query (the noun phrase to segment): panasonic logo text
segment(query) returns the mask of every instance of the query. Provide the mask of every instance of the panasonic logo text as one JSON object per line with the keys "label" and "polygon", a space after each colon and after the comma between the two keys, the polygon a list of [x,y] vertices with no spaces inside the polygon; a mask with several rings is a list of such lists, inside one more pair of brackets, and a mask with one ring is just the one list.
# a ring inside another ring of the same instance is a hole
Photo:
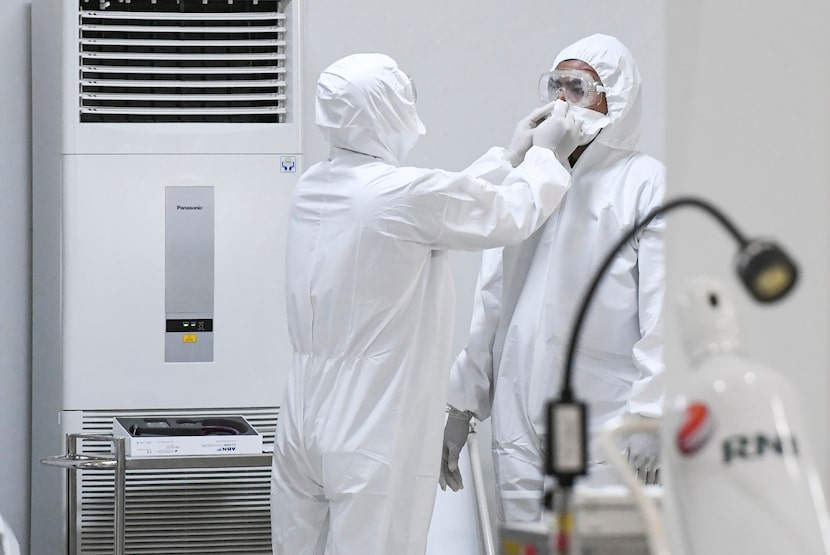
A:
{"label": "panasonic logo text", "polygon": [[177,210],[203,210],[203,206],[199,205],[195,206],[184,206],[176,204],[178,205],[176,206]]}

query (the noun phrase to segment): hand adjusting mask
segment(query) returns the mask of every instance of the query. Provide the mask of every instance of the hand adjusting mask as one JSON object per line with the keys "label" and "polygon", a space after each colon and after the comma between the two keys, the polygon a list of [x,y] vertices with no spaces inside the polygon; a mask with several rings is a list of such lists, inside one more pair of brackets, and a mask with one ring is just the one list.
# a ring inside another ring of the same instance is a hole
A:
{"label": "hand adjusting mask", "polygon": [[587,71],[574,69],[551,70],[541,75],[538,86],[540,98],[545,102],[549,102],[561,96],[567,101],[570,107],[569,112],[574,118],[580,129],[580,137],[577,145],[583,145],[592,141],[602,129],[610,123],[610,119],[606,115],[586,107],[595,105],[600,102],[601,96],[607,89]]}

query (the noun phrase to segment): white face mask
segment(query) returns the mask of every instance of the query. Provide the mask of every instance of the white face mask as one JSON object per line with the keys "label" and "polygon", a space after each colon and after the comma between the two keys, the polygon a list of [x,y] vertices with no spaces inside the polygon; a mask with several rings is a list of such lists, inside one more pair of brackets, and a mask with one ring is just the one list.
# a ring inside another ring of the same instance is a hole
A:
{"label": "white face mask", "polygon": [[610,118],[606,115],[596,111],[587,108],[571,105],[567,113],[572,115],[577,124],[580,128],[580,137],[578,143],[579,146],[587,144],[593,140],[604,127],[608,126],[611,122]]}

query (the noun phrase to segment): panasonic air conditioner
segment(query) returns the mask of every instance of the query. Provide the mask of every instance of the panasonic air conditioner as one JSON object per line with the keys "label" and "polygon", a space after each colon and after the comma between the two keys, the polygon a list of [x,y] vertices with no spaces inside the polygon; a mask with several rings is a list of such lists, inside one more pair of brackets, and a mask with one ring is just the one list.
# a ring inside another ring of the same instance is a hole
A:
{"label": "panasonic air conditioner", "polygon": [[[64,453],[67,433],[109,433],[115,416],[190,415],[243,415],[263,436],[266,449],[272,448],[283,379],[290,357],[284,306],[284,244],[289,200],[300,169],[300,9],[295,0],[33,0],[33,441],[31,549],[34,555],[113,553],[112,472],[81,471],[70,489],[65,472],[41,464],[39,459]],[[143,470],[127,474],[126,554],[270,553],[269,466],[256,469]],[[82,441],[83,453],[108,454],[108,442]]]}

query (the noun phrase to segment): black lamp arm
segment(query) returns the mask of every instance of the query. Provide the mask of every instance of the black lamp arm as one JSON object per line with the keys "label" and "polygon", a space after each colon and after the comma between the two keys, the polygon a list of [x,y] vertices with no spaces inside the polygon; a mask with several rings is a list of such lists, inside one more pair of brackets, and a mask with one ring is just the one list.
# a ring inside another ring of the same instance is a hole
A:
{"label": "black lamp arm", "polygon": [[697,206],[710,214],[723,225],[739,244],[742,249],[749,241],[725,215],[724,213],[708,202],[702,199],[694,197],[680,197],[657,207],[647,214],[643,220],[637,224],[621,238],[608,253],[595,273],[590,285],[583,296],[576,319],[571,331],[562,385],[560,391],[560,400],[569,401],[573,400],[572,380],[573,364],[579,336],[593,296],[608,268],[615,258],[619,250],[642,229],[658,216],[682,206]]}

